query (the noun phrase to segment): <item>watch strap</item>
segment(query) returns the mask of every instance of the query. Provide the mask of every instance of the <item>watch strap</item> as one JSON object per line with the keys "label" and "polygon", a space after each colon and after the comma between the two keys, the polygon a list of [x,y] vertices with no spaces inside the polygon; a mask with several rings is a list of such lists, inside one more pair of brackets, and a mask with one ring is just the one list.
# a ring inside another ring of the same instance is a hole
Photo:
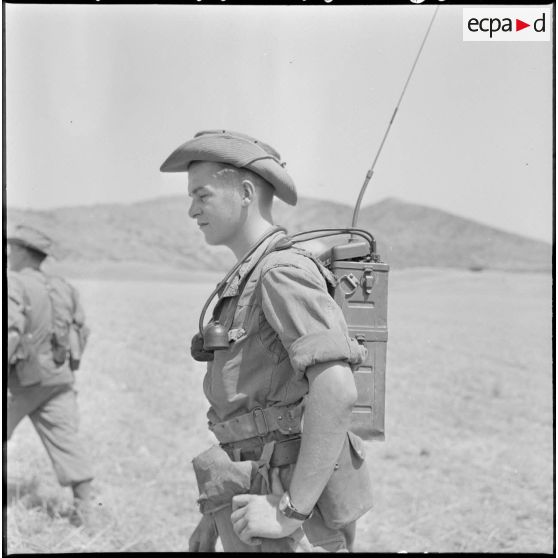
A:
{"label": "watch strap", "polygon": [[309,519],[312,515],[312,511],[308,514],[304,514],[300,512],[293,506],[291,501],[289,492],[285,491],[279,503],[279,510],[285,517],[289,518],[293,518],[302,521]]}

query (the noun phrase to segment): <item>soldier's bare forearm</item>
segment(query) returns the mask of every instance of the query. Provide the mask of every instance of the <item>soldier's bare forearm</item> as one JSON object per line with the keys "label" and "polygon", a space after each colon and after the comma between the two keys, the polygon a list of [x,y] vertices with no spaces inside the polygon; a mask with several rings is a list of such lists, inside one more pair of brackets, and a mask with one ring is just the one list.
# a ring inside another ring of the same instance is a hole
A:
{"label": "soldier's bare forearm", "polygon": [[350,367],[342,362],[315,365],[307,370],[310,387],[305,410],[301,448],[289,489],[292,503],[296,509],[302,513],[310,513],[333,472],[336,461],[342,449],[350,421],[351,410],[357,396],[356,388]]}

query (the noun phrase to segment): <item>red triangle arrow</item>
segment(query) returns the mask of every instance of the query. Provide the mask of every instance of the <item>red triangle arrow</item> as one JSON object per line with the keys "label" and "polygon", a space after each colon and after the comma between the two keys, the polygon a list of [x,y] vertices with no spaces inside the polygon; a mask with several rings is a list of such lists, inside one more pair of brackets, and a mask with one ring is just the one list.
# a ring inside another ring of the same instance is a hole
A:
{"label": "red triangle arrow", "polygon": [[516,18],[516,31],[519,31],[526,28],[530,26],[530,24],[526,23],[525,22],[521,20]]}

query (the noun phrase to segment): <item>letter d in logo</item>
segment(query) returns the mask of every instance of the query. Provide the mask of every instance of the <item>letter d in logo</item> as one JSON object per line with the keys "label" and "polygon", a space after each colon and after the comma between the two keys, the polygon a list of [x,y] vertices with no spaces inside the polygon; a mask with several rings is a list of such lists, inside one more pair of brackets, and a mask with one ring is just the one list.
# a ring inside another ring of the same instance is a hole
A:
{"label": "letter d in logo", "polygon": [[535,20],[533,25],[534,31],[539,32],[545,32],[545,13],[543,13],[541,18],[539,18]]}

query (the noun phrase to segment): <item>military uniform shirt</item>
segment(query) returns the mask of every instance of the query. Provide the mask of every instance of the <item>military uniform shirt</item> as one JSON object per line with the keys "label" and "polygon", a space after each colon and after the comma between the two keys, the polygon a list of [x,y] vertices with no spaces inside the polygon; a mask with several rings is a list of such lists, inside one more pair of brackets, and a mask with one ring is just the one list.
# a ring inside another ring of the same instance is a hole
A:
{"label": "military uniform shirt", "polygon": [[[207,416],[211,425],[251,411],[255,408],[296,404],[308,393],[308,382],[305,373],[309,366],[325,362],[344,361],[357,367],[365,357],[366,349],[349,337],[347,325],[340,308],[328,292],[325,275],[328,271],[320,268],[311,258],[292,248],[271,252],[258,262],[270,242],[274,242],[283,235],[279,233],[262,244],[242,266],[224,293],[214,313],[229,331],[230,346],[228,350],[215,351],[213,361],[209,362],[204,382],[204,392],[211,406]],[[242,290],[243,281],[247,282]]]}
{"label": "military uniform shirt", "polygon": [[[9,271],[8,276],[8,331],[16,331],[21,337],[26,330],[33,335],[33,345],[36,350],[39,369],[42,385],[53,385],[73,383],[74,377],[67,362],[60,366],[54,364],[52,354],[51,337],[53,330],[53,317],[51,300],[48,294],[46,278],[42,271],[26,268],[18,272]],[[64,297],[56,302],[63,306],[62,310],[69,315],[78,323],[83,324],[85,320],[84,312],[79,302],[77,292],[61,278],[52,276],[50,280],[62,282],[66,288],[60,290]],[[15,372],[9,374],[8,384],[11,389],[21,387]]]}

